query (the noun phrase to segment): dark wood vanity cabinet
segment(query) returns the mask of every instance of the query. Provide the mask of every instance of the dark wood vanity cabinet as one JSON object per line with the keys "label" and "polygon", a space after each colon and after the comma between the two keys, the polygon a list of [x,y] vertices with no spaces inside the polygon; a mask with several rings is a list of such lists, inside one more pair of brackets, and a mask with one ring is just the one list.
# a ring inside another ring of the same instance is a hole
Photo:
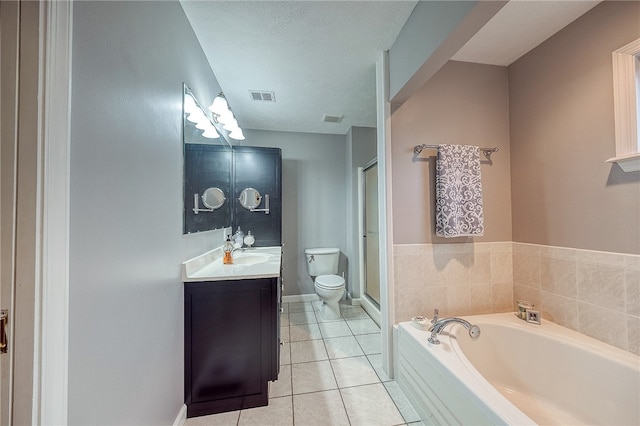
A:
{"label": "dark wood vanity cabinet", "polygon": [[280,277],[207,282],[185,282],[185,402],[187,406],[187,417],[191,417],[268,405],[268,382],[277,379],[279,367],[280,338],[279,334],[280,292]]}

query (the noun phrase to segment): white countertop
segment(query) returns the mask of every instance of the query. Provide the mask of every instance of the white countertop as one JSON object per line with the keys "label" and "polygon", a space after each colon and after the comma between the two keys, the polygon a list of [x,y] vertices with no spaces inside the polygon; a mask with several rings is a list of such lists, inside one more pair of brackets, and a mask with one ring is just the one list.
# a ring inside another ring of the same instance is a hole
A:
{"label": "white countertop", "polygon": [[[236,258],[239,263],[229,264],[223,264],[222,260],[223,254],[222,247],[219,247],[182,263],[182,282],[189,282],[235,280],[278,277],[280,275],[281,255],[281,246],[275,246],[273,247],[259,247],[235,251]],[[240,264],[244,257],[244,260],[253,259],[259,259],[259,263],[247,264]]]}

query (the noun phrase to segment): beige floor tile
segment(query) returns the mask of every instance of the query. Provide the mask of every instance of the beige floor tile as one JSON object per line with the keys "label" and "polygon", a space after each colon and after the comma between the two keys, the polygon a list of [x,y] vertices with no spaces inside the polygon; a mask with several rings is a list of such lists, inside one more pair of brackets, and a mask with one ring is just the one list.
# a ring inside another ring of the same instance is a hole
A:
{"label": "beige floor tile", "polygon": [[368,360],[366,356],[361,356],[359,357],[355,357],[330,360],[335,376],[339,388],[343,388],[353,386],[358,386],[368,384],[377,383],[381,382]]}
{"label": "beige floor tile", "polygon": [[280,370],[277,381],[269,382],[269,398],[275,398],[279,397],[292,395],[291,365],[285,365],[280,367]]}
{"label": "beige floor tile", "polygon": [[319,361],[317,362],[312,362],[292,365],[292,387],[294,395],[305,393],[336,389],[337,384],[329,361]]}
{"label": "beige floor tile", "polygon": [[366,355],[379,378],[383,382],[391,381],[392,379],[388,377],[387,373],[384,370],[382,366],[382,354],[375,354],[371,355]]}
{"label": "beige floor tile", "polygon": [[216,414],[212,415],[195,417],[188,418],[184,424],[184,426],[236,426],[238,422],[240,411],[229,412]]}
{"label": "beige floor tile", "polygon": [[314,323],[315,324],[303,324],[291,325],[289,331],[290,341],[294,342],[296,341],[313,340],[322,339],[321,331],[318,324]]}
{"label": "beige floor tile", "polygon": [[291,352],[291,363],[298,363],[316,361],[329,359],[326,351],[324,343],[322,340],[308,340],[310,341],[290,342]]}
{"label": "beige floor tile", "polygon": [[341,306],[341,313],[344,319],[368,319],[369,317],[367,313],[359,306]]}
{"label": "beige floor tile", "polygon": [[339,337],[328,339],[324,339],[324,341],[327,351],[329,359],[344,358],[364,355],[363,351],[354,336],[345,336],[343,337]]}
{"label": "beige floor tile", "polygon": [[311,311],[313,311],[313,309],[312,302],[293,302],[289,303],[289,312],[292,313]]}
{"label": "beige floor tile", "polygon": [[280,316],[280,326],[282,327],[289,326],[289,313],[281,313]]}
{"label": "beige floor tile", "polygon": [[280,334],[282,342],[288,342],[290,341],[290,337],[289,326],[281,326],[280,329]]}
{"label": "beige floor tile", "polygon": [[346,321],[349,327],[354,335],[361,334],[369,334],[373,333],[380,332],[380,329],[374,321],[369,318],[365,319],[360,319],[348,320]]}
{"label": "beige floor tile", "polygon": [[306,311],[304,312],[293,312],[289,313],[289,325],[305,324],[316,323],[318,322],[315,315],[314,311]]}
{"label": "beige floor tile", "polygon": [[293,410],[291,397],[270,398],[268,406],[242,410],[239,417],[238,426],[258,425],[261,426],[267,425],[274,426],[293,426]]}
{"label": "beige floor tile", "polygon": [[291,364],[291,360],[290,343],[284,343],[281,345],[280,356],[280,365]]}
{"label": "beige floor tile", "polygon": [[348,326],[344,320],[338,320],[340,321],[324,322],[319,323],[319,327],[323,338],[332,338],[336,337],[349,336],[353,334]]}
{"label": "beige floor tile", "polygon": [[327,391],[298,395],[294,395],[293,400],[294,416],[296,425],[309,426],[349,426],[349,423],[340,394],[338,390],[331,390]]}
{"label": "beige floor tile", "polygon": [[404,420],[384,387],[381,383],[347,388],[340,390],[350,422],[351,426],[373,426],[377,425],[384,426],[404,424]]}
{"label": "beige floor tile", "polygon": [[421,421],[420,417],[413,408],[400,388],[396,381],[385,382],[384,385],[395,404],[405,421],[408,423]]}
{"label": "beige floor tile", "polygon": [[356,339],[360,345],[364,353],[368,355],[373,354],[381,353],[381,337],[380,333],[375,333],[373,334],[369,334],[357,335]]}

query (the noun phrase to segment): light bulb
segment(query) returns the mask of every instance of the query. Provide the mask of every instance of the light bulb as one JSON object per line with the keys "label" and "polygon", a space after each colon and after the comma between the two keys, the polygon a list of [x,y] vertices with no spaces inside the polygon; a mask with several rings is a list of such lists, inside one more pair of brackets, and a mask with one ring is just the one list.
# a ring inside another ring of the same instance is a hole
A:
{"label": "light bulb", "polygon": [[204,119],[204,120],[198,122],[195,126],[197,129],[202,130],[206,130],[210,127],[212,127],[212,125],[208,119]]}
{"label": "light bulb", "polygon": [[225,123],[223,127],[226,130],[230,132],[232,132],[237,128],[239,128],[238,124],[236,119],[232,117],[232,118]]}
{"label": "light bulb", "polygon": [[194,99],[190,94],[185,94],[184,99],[184,111],[187,115],[192,113],[198,108]]}
{"label": "light bulb", "polygon": [[220,136],[217,132],[213,126],[211,126],[205,130],[202,134],[203,137],[211,139],[215,139],[220,137]]}
{"label": "light bulb", "polygon": [[203,121],[207,119],[204,113],[201,109],[197,108],[192,112],[188,115],[187,120],[194,123],[198,123]]}
{"label": "light bulb", "polygon": [[243,140],[246,138],[245,137],[241,129],[239,127],[235,129],[234,129],[228,136],[233,139],[238,140]]}
{"label": "light bulb", "polygon": [[224,125],[231,121],[229,120],[235,119],[231,110],[227,110],[222,113],[223,114],[218,115],[217,120]]}
{"label": "light bulb", "polygon": [[228,104],[225,98],[224,97],[219,95],[214,100],[212,104],[209,108],[213,113],[221,115],[222,114],[229,109]]}

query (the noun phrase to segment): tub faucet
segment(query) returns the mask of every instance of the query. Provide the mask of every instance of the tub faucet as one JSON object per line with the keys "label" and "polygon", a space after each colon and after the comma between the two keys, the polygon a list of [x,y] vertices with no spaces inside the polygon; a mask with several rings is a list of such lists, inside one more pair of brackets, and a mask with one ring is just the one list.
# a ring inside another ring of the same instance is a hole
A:
{"label": "tub faucet", "polygon": [[477,325],[473,325],[464,319],[451,317],[453,318],[447,318],[439,319],[429,327],[429,331],[431,331],[431,335],[428,339],[428,342],[436,345],[440,343],[438,336],[445,328],[448,325],[452,323],[457,323],[461,324],[468,330],[469,334],[472,339],[477,339],[480,335],[480,329]]}

